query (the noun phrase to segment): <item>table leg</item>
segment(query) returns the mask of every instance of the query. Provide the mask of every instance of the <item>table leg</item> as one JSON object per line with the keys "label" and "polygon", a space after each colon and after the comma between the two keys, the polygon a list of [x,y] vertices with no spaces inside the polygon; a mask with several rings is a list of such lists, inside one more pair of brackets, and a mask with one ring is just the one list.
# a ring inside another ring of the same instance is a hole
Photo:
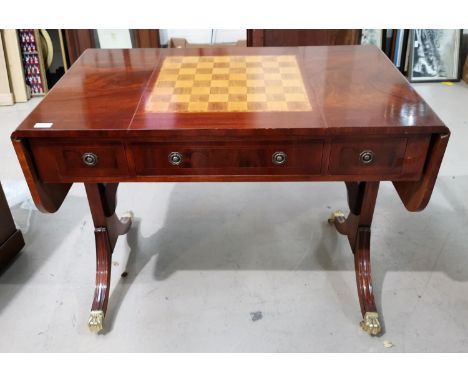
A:
{"label": "table leg", "polygon": [[363,320],[360,325],[365,331],[372,335],[378,335],[381,331],[381,327],[377,310],[375,303],[372,285],[370,255],[370,247],[371,225],[379,186],[379,182],[346,182],[348,201],[350,212],[347,218],[341,211],[334,212],[328,221],[335,226],[338,232],[347,236],[352,250],[354,254],[356,278],[358,293]]}
{"label": "table leg", "polygon": [[96,184],[85,184],[86,191],[91,212],[95,229],[96,255],[96,283],[94,296],[88,326],[91,331],[98,332],[103,329],[103,321],[106,313],[109,295],[112,253],[119,235],[126,234],[130,228],[132,221],[132,217],[131,213],[119,219],[115,213],[116,205],[116,195],[118,184],[107,184],[100,183]]}

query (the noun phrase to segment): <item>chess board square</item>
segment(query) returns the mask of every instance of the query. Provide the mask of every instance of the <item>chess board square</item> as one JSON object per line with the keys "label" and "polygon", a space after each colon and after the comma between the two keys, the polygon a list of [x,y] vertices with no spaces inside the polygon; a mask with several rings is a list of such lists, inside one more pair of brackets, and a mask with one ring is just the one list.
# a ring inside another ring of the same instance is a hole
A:
{"label": "chess board square", "polygon": [[245,87],[247,86],[246,81],[247,80],[230,80],[229,83],[229,87]]}
{"label": "chess board square", "polygon": [[280,71],[278,67],[276,66],[274,67],[267,67],[263,68],[263,72],[266,73],[280,73]]}
{"label": "chess board square", "polygon": [[215,68],[229,68],[229,62],[225,61],[227,62],[215,62],[213,66]]}
{"label": "chess board square", "polygon": [[283,85],[282,81],[277,79],[265,79],[265,85],[269,87],[272,86],[278,87]]}
{"label": "chess board square", "polygon": [[161,69],[160,76],[167,75],[177,75],[179,71],[178,68],[170,68],[162,70]]}
{"label": "chess board square", "polygon": [[211,87],[226,87],[226,89],[229,85],[229,81],[227,80],[212,80],[211,83]]}
{"label": "chess board square", "polygon": [[208,110],[208,102],[190,102],[189,104],[188,111],[191,112],[207,112]]}
{"label": "chess board square", "polygon": [[213,62],[201,62],[197,64],[197,72],[201,69],[208,69],[210,73],[212,69],[214,64]]}
{"label": "chess board square", "polygon": [[184,62],[179,66],[183,69],[193,68],[195,69],[197,68],[197,64],[196,63],[188,62]]}
{"label": "chess board square", "polygon": [[174,95],[170,96],[168,102],[175,103],[187,103],[191,101],[191,95],[189,94],[172,94]]}
{"label": "chess board square", "polygon": [[158,82],[159,87],[164,88],[171,88],[175,86],[175,81],[163,81],[165,80]]}
{"label": "chess board square", "polygon": [[208,94],[191,94],[193,95],[189,95],[189,98],[190,102],[208,102],[209,100],[210,95]]}
{"label": "chess board square", "polygon": [[262,60],[262,56],[245,56],[245,59],[246,63],[257,62],[261,62]]}
{"label": "chess board square", "polygon": [[[247,79],[246,84],[247,82],[247,87],[263,87],[263,89],[265,85],[265,81],[262,79]],[[266,89],[265,90],[266,92]]]}
{"label": "chess board square", "polygon": [[196,80],[203,81],[209,81],[213,78],[212,77],[211,73],[207,74],[201,74],[197,73],[195,77]]}
{"label": "chess board square", "polygon": [[240,80],[245,81],[247,78],[246,73],[229,73],[229,80]]}
{"label": "chess board square", "polygon": [[179,75],[188,74],[195,74],[197,69],[195,68],[188,68],[182,69],[182,67],[179,71]]}
{"label": "chess board square", "polygon": [[247,102],[229,102],[228,105],[228,111],[235,112],[245,112],[247,109]]}
{"label": "chess board square", "polygon": [[213,75],[218,74],[225,74],[229,75],[230,70],[229,67],[221,67],[219,68],[213,68],[212,73]]}
{"label": "chess board square", "polygon": [[221,62],[229,62],[231,58],[231,56],[213,56],[214,62],[218,63]]}
{"label": "chess board square", "polygon": [[247,94],[247,101],[250,102],[265,102],[267,101],[267,97],[266,94]]}
{"label": "chess board square", "polygon": [[243,102],[247,101],[247,99],[248,95],[244,94],[229,94],[228,97],[228,101],[231,102]]}
{"label": "chess board square", "polygon": [[185,64],[189,63],[194,64],[198,63],[199,59],[197,56],[184,56],[182,60],[182,65]]}
{"label": "chess board square", "polygon": [[258,111],[267,110],[268,108],[268,106],[266,102],[247,102],[247,109],[250,111]]}
{"label": "chess board square", "polygon": [[247,93],[250,94],[266,94],[265,87],[261,86],[250,86],[248,87],[247,88]]}
{"label": "chess board square", "polygon": [[267,86],[266,89],[266,94],[283,94],[283,87],[279,86]]}
{"label": "chess board square", "polygon": [[211,111],[227,111],[227,103],[225,102],[209,102],[208,105],[208,110]]}
{"label": "chess board square", "polygon": [[289,67],[280,67],[279,69],[280,73],[284,74],[288,73],[293,74],[293,73],[297,73],[297,67],[293,66]]}
{"label": "chess board square", "polygon": [[281,75],[280,73],[266,73],[264,76],[265,80],[267,81],[274,80],[281,81],[282,76]]}
{"label": "chess board square", "polygon": [[227,88],[229,87],[213,87],[213,85],[210,89],[210,94],[228,94],[229,89]]}
{"label": "chess board square", "polygon": [[192,94],[210,94],[210,88],[208,87],[193,87],[192,90]]}
{"label": "chess board square", "polygon": [[220,102],[227,103],[230,97],[228,93],[223,93],[225,94],[210,94],[208,100],[208,102],[212,103],[216,102]]}
{"label": "chess board square", "polygon": [[262,63],[260,62],[246,62],[246,68],[250,69],[257,68],[261,69],[262,67]]}
{"label": "chess board square", "polygon": [[151,97],[152,101],[152,102],[156,102],[156,103],[160,102],[162,103],[166,103],[171,101],[171,94],[156,94]]}
{"label": "chess board square", "polygon": [[185,88],[189,88],[193,87],[193,85],[194,81],[176,81],[172,87],[175,88],[183,87]]}
{"label": "chess board square", "polygon": [[170,111],[179,112],[188,111],[188,109],[189,103],[185,102],[177,102],[173,103],[169,103],[169,104],[168,110]]}
{"label": "chess board square", "polygon": [[195,80],[193,84],[194,87],[210,87],[211,83],[211,81],[207,80]]}
{"label": "chess board square", "polygon": [[191,90],[192,90],[191,86],[187,87],[177,87],[170,90],[173,90],[173,94],[191,94]]}
{"label": "chess board square", "polygon": [[178,79],[179,75],[177,74],[164,74],[159,77],[161,81],[168,81],[166,82],[176,81]]}
{"label": "chess board square", "polygon": [[178,81],[193,81],[195,77],[195,75],[191,74],[179,74],[177,78]]}
{"label": "chess board square", "polygon": [[161,94],[172,94],[174,90],[174,88],[170,87],[158,87],[153,90],[152,95]]}
{"label": "chess board square", "polygon": [[282,102],[286,101],[285,94],[283,93],[274,93],[272,94],[270,93],[266,95],[267,97],[267,101],[271,101]]}
{"label": "chess board square", "polygon": [[[288,103],[283,101],[284,102],[278,101],[269,101],[267,102],[269,109],[272,109],[276,111],[289,111]],[[297,109],[299,110],[297,111],[303,111],[301,110]]]}
{"label": "chess board square", "polygon": [[264,75],[261,73],[246,73],[246,78],[249,80],[264,80]]}
{"label": "chess board square", "polygon": [[212,77],[213,80],[229,80],[229,73],[224,74],[224,73],[222,74],[213,74]]}
{"label": "chess board square", "polygon": [[242,86],[232,86],[234,87],[229,87],[229,93],[232,94],[246,94],[247,92],[247,88]]}
{"label": "chess board square", "polygon": [[198,67],[196,70],[196,75],[202,74],[206,74],[210,75],[212,72],[212,68]]}

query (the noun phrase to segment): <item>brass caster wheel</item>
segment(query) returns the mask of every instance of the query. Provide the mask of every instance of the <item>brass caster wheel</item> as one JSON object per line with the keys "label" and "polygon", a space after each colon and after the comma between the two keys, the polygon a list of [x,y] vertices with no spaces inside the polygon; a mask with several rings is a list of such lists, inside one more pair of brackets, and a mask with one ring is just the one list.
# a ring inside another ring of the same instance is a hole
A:
{"label": "brass caster wheel", "polygon": [[329,225],[330,224],[334,224],[336,218],[341,217],[345,218],[345,214],[340,210],[337,210],[333,212],[328,220]]}
{"label": "brass caster wheel", "polygon": [[91,311],[88,322],[88,327],[91,332],[93,332],[97,333],[103,329],[103,325],[104,315],[103,311],[99,310],[97,311]]}
{"label": "brass caster wheel", "polygon": [[362,329],[368,333],[372,336],[376,336],[376,335],[380,334],[381,330],[381,324],[380,326],[379,316],[377,312],[366,312],[363,320],[360,324]]}

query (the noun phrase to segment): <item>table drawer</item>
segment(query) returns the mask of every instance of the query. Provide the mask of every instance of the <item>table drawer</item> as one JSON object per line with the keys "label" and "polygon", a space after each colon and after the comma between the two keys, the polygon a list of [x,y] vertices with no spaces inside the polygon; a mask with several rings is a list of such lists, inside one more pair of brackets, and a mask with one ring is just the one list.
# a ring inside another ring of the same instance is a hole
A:
{"label": "table drawer", "polygon": [[206,143],[188,142],[169,143],[147,142],[133,142],[131,146],[135,165],[136,174],[145,176],[156,175],[264,175],[287,174],[320,174],[322,158],[323,144],[320,140],[306,140],[302,139],[297,141],[259,142],[210,142]]}
{"label": "table drawer", "polygon": [[36,141],[31,143],[31,148],[40,177],[43,181],[78,180],[98,180],[111,177],[128,175],[128,167],[125,150],[124,146],[119,142],[102,142],[96,141],[92,142],[55,142],[54,144]]}
{"label": "table drawer", "polygon": [[387,138],[379,139],[372,139],[358,140],[354,139],[344,140],[334,140],[332,143],[329,164],[329,173],[333,175],[397,175],[401,173],[405,159],[405,153],[407,142],[407,138]]}

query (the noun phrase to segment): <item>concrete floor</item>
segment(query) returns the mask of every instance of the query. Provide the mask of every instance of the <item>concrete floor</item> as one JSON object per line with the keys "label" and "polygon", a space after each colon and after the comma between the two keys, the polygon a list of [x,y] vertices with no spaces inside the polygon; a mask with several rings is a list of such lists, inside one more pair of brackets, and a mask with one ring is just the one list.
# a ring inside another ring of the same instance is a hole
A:
{"label": "concrete floor", "polygon": [[[468,192],[468,85],[422,84],[415,87],[451,129],[452,135],[433,196],[428,208],[419,214],[405,211],[390,183],[382,183],[377,205],[372,240],[373,274],[377,300],[384,320],[385,333],[380,338],[371,338],[359,328],[360,314],[355,284],[353,260],[346,239],[325,223],[331,210],[346,207],[345,189],[342,183],[124,184],[120,186],[118,213],[132,208],[137,219],[129,234],[119,240],[115,252],[111,295],[105,333],[96,336],[88,331],[86,326],[94,285],[94,239],[91,219],[82,185],[75,185],[60,211],[52,215],[41,214],[18,206],[13,208],[14,219],[24,232],[26,247],[15,263],[0,276],[0,351],[41,351],[266,352],[453,352],[468,351],[468,216],[466,196]],[[10,133],[38,101],[0,108],[0,151],[2,155],[0,180],[20,193],[22,174],[9,140]],[[384,339],[393,342],[394,348],[383,347]],[[126,270],[130,273],[126,279],[118,277]]]}

